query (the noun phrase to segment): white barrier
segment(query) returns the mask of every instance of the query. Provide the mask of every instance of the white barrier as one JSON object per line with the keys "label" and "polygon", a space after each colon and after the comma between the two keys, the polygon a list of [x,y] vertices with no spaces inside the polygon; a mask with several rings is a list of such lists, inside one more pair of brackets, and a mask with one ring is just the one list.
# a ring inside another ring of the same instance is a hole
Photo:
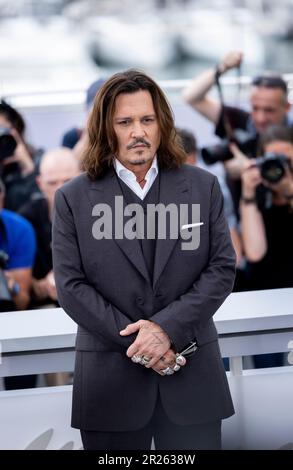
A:
{"label": "white barrier", "polygon": [[[274,352],[287,352],[291,364],[293,340],[293,288],[267,291],[249,292],[232,294],[215,315],[216,324],[220,335],[220,344],[223,355],[231,359],[231,371],[228,376],[236,412],[235,416],[223,422],[223,447],[231,449],[266,449],[293,448],[293,408],[292,404],[293,378],[293,370],[292,366],[270,369],[242,370],[242,356]],[[2,349],[2,360],[0,364],[0,376],[20,375],[24,374],[72,370],[74,358],[74,345],[76,326],[61,309],[53,309],[25,312],[9,312],[0,315],[0,345]],[[0,449],[41,449],[78,449],[81,445],[78,431],[70,429],[71,386],[61,387],[39,388],[31,390],[7,391],[0,392]]]}
{"label": "white barrier", "polygon": [[72,386],[61,386],[59,387],[49,387],[26,390],[8,391],[1,392],[0,405],[0,449],[13,450],[24,450],[28,449],[37,450],[59,450],[63,449],[76,450],[82,447],[79,431],[70,427],[71,401]]}

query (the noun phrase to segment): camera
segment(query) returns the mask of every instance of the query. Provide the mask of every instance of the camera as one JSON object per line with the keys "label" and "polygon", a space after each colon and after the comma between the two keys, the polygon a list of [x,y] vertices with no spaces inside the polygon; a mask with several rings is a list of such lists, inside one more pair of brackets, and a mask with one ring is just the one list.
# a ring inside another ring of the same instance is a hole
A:
{"label": "camera", "polygon": [[202,148],[202,158],[206,165],[211,165],[220,162],[226,161],[233,158],[233,154],[230,150],[229,145],[231,143],[235,143],[244,154],[252,154],[252,155],[256,153],[257,141],[256,136],[249,133],[241,129],[237,129],[233,131],[233,136],[229,139],[225,139],[220,143],[215,145]]}
{"label": "camera", "polygon": [[11,133],[10,129],[3,127],[0,126],[0,162],[6,158],[13,155],[14,152],[17,146],[17,143],[15,139]]}
{"label": "camera", "polygon": [[0,254],[0,312],[12,311],[15,310],[15,305],[13,301],[8,287],[6,278],[3,270],[4,270],[9,258],[7,254],[3,251],[1,249]]}
{"label": "camera", "polygon": [[256,161],[256,165],[259,169],[263,179],[270,183],[278,183],[284,176],[288,167],[292,170],[291,166],[290,161],[286,156],[282,154],[272,153],[266,153],[265,155],[257,158]]}

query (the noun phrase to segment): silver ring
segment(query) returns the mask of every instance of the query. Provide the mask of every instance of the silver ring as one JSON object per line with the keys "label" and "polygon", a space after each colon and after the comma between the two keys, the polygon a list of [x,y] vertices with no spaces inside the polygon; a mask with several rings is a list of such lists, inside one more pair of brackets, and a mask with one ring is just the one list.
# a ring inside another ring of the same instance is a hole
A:
{"label": "silver ring", "polygon": [[178,354],[176,357],[176,364],[180,366],[186,365],[185,364],[186,360],[185,359],[182,355]]}
{"label": "silver ring", "polygon": [[131,360],[135,363],[141,364],[142,358],[142,356],[137,355],[133,355],[131,358]]}
{"label": "silver ring", "polygon": [[168,367],[160,371],[165,375],[170,375],[174,374],[174,370],[172,368]]}
{"label": "silver ring", "polygon": [[142,356],[140,362],[141,365],[147,365],[150,361],[152,359],[147,356]]}
{"label": "silver ring", "polygon": [[181,367],[179,366],[181,365],[175,364],[173,368],[174,372],[175,372],[179,371]]}

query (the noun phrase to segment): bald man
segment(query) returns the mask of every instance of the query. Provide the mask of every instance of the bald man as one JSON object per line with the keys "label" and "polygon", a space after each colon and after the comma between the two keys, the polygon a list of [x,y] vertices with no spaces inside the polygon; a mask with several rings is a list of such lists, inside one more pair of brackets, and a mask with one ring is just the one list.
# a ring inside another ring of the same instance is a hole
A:
{"label": "bald man", "polygon": [[64,147],[60,147],[44,153],[40,165],[40,173],[36,180],[42,194],[36,196],[20,209],[20,214],[32,223],[36,233],[37,241],[37,253],[33,271],[33,287],[32,298],[30,308],[34,308],[39,307],[45,304],[57,303],[57,299],[54,276],[52,269],[51,234],[53,205],[55,193],[62,185],[80,173],[78,161],[70,149]]}

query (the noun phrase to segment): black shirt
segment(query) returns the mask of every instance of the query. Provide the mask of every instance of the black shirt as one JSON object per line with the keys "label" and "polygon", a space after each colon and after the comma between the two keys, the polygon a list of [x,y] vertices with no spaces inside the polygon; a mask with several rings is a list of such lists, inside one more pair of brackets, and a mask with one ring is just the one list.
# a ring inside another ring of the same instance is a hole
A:
{"label": "black shirt", "polygon": [[284,288],[293,287],[293,211],[286,205],[279,206],[273,205],[268,209],[262,211],[266,234],[268,248],[265,256],[259,263],[249,263],[247,268],[249,287],[250,290],[261,289]]}
{"label": "black shirt", "polygon": [[220,115],[219,120],[216,126],[215,133],[218,137],[222,138],[226,138],[226,132],[224,122],[224,114],[228,120],[232,130],[239,129],[244,130],[251,133],[252,135],[256,136],[256,131],[254,126],[251,120],[250,113],[235,107],[229,106],[223,106],[221,110],[221,114]]}

